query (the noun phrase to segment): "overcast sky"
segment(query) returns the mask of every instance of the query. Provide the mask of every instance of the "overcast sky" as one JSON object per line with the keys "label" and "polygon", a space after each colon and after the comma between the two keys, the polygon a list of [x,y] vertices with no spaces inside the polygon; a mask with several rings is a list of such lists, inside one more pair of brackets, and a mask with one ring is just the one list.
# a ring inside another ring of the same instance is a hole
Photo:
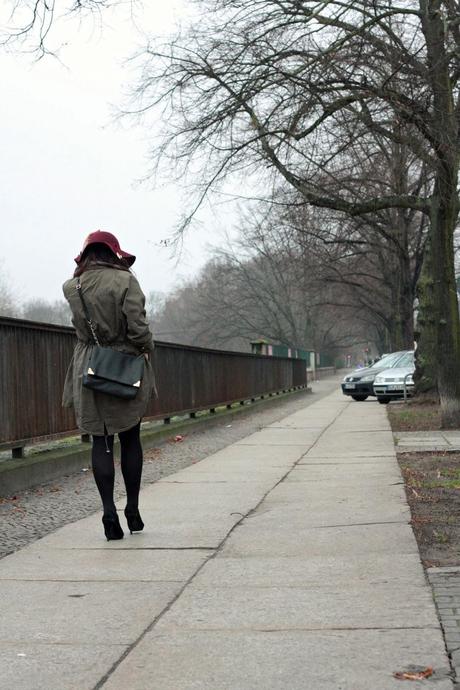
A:
{"label": "overcast sky", "polygon": [[[188,234],[179,266],[160,242],[169,236],[180,213],[183,200],[181,188],[168,184],[152,192],[151,186],[135,184],[148,170],[146,131],[127,123],[122,126],[113,123],[114,106],[123,102],[123,95],[132,75],[123,63],[142,43],[142,37],[121,10],[105,16],[106,24],[102,31],[88,22],[80,27],[75,20],[55,25],[53,43],[67,42],[60,53],[64,66],[50,56],[36,63],[30,56],[0,53],[0,70],[2,82],[2,102],[0,113],[1,162],[0,166],[1,264],[10,280],[14,292],[24,299],[36,296],[52,299],[61,298],[61,285],[74,269],[73,258],[79,251],[85,236],[94,229],[109,230],[118,236],[122,247],[138,256],[135,269],[145,292],[171,289],[181,277],[193,275],[207,258],[206,244],[215,240],[216,221],[210,211],[203,213],[201,225]],[[140,26],[150,26],[155,33],[168,33],[183,13],[187,0],[163,2],[156,0],[137,18]],[[232,222],[232,212],[227,210],[224,222]]]}

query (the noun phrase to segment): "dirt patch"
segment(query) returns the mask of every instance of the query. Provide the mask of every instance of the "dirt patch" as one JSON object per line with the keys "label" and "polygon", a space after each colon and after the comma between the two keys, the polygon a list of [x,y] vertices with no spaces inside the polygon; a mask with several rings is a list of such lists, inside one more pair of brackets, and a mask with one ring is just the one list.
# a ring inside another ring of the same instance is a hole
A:
{"label": "dirt patch", "polygon": [[427,567],[460,565],[460,453],[427,452],[419,453],[399,453],[398,458],[405,482],[406,493],[412,516],[412,524],[419,548],[423,564]]}
{"label": "dirt patch", "polygon": [[392,403],[387,407],[389,420],[393,431],[432,431],[441,429],[441,422],[440,409],[439,405],[431,402],[417,403],[411,401],[405,404],[401,403]]}

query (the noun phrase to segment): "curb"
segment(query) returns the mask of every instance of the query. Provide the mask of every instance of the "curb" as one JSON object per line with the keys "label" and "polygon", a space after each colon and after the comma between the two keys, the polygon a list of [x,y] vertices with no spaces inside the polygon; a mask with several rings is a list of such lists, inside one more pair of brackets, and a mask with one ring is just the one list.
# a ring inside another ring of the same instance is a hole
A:
{"label": "curb", "polygon": [[[91,445],[79,442],[75,447],[48,451],[26,458],[6,460],[0,463],[0,497],[4,498],[14,494],[54,480],[66,475],[78,472],[85,468],[89,468],[91,464]],[[268,406],[280,401],[297,397],[311,393],[311,389],[307,388],[277,395],[227,409],[216,408],[214,413],[208,412],[197,417],[159,426],[157,429],[141,431],[141,439],[144,450],[160,445],[176,435],[183,432],[190,434],[215,426],[241,416],[250,414],[256,409]],[[115,457],[119,457],[119,442],[117,438],[114,445],[115,451]]]}

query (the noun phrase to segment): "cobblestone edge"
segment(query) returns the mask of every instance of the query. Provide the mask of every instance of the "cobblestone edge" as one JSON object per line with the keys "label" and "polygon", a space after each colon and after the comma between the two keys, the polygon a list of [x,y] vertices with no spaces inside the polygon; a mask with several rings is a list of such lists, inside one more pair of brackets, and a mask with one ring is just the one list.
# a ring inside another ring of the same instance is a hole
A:
{"label": "cobblestone edge", "polygon": [[454,690],[460,690],[460,566],[431,568],[425,571],[432,590],[434,600],[444,637],[447,652],[451,666],[454,685]]}

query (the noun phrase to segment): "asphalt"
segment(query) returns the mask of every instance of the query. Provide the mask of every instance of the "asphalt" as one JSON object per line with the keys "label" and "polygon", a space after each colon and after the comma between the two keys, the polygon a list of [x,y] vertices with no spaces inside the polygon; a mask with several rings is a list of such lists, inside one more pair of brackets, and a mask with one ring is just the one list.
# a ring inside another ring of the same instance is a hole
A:
{"label": "asphalt", "polygon": [[430,681],[411,681],[411,688],[451,689],[450,667],[431,589],[421,565],[385,408],[373,402],[355,403],[336,392],[235,442],[196,463],[143,489],[141,504],[146,530],[117,542],[105,542],[97,513],[60,529],[0,561],[2,612],[0,620],[0,686],[17,690],[37,688],[131,690],[382,690],[402,687],[393,673],[434,668]]}

